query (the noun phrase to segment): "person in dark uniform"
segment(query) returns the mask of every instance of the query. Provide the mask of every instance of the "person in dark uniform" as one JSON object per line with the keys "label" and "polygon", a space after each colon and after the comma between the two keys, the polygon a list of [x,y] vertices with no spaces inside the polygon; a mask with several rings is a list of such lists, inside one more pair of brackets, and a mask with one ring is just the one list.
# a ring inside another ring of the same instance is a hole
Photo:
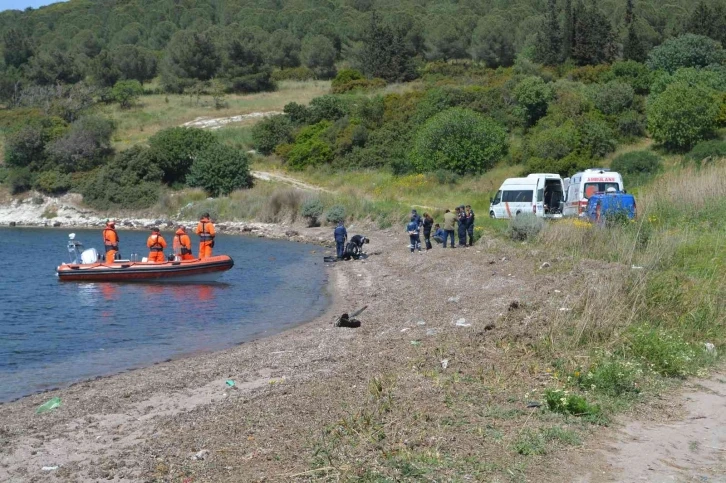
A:
{"label": "person in dark uniform", "polygon": [[412,254],[416,250],[421,251],[420,243],[419,226],[416,217],[412,216],[410,221],[406,227],[407,232],[410,238],[410,249]]}
{"label": "person in dark uniform", "polygon": [[467,223],[465,210],[463,205],[456,208],[458,227],[458,231],[459,247],[466,247],[466,237]]}
{"label": "person in dark uniform", "polygon": [[433,225],[434,221],[432,217],[428,213],[424,213],[423,218],[423,232],[426,250],[431,250],[432,246],[430,238]]}
{"label": "person in dark uniform", "polygon": [[336,251],[338,259],[342,259],[344,254],[344,250],[347,239],[347,231],[344,226],[343,221],[340,221],[334,231],[334,236],[336,244]]}
{"label": "person in dark uniform", "polygon": [[366,237],[361,235],[352,236],[347,244],[343,256],[344,260],[349,260],[352,258],[357,260],[363,253],[363,245],[369,243],[370,240]]}
{"label": "person in dark uniform", "polygon": [[466,205],[465,209],[466,223],[466,228],[468,236],[468,242],[469,246],[473,246],[474,240],[474,227],[475,215],[470,205]]}
{"label": "person in dark uniform", "polygon": [[418,214],[416,209],[412,209],[411,214],[411,220],[416,222],[419,228],[420,228],[423,222],[422,216],[418,215]]}

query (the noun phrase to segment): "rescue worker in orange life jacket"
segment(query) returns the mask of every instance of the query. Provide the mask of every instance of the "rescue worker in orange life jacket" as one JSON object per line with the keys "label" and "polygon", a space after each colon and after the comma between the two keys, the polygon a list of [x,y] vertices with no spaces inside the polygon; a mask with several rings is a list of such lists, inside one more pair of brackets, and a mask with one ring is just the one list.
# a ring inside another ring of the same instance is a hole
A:
{"label": "rescue worker in orange life jacket", "polygon": [[186,228],[183,226],[179,226],[175,234],[173,245],[174,252],[175,256],[179,256],[183,260],[193,260],[195,259],[192,253],[190,237],[186,234]]}
{"label": "rescue worker in orange life jacket", "polygon": [[164,239],[160,234],[160,230],[157,228],[152,228],[152,233],[147,240],[147,245],[150,250],[148,258],[148,262],[165,262],[164,251],[167,245]]}
{"label": "rescue worker in orange life jacket", "polygon": [[209,217],[209,213],[204,213],[201,218],[196,228],[195,233],[200,236],[199,257],[201,259],[212,257],[212,248],[214,247],[215,229]]}
{"label": "rescue worker in orange life jacket", "polygon": [[113,219],[106,222],[106,226],[103,231],[103,235],[105,252],[105,259],[107,264],[113,263],[118,253],[120,240],[115,228],[115,223]]}

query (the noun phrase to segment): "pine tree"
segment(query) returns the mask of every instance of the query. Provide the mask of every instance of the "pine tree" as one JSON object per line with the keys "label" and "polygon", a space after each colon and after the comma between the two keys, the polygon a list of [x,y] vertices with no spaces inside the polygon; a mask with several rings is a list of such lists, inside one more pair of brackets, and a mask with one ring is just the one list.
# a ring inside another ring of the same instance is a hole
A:
{"label": "pine tree", "polygon": [[634,20],[634,0],[627,0],[625,18],[625,24],[627,28],[627,36],[623,45],[623,58],[627,60],[634,60],[640,62],[644,61],[647,53],[644,45],[637,32]]}
{"label": "pine tree", "polygon": [[535,52],[535,56],[538,61],[544,64],[553,65],[560,61],[562,50],[562,40],[556,6],[556,0],[548,0],[548,5],[543,29],[539,34]]}
{"label": "pine tree", "polygon": [[628,34],[623,46],[623,58],[627,60],[632,60],[642,62],[646,59],[647,54],[645,46],[636,31],[635,23],[633,21],[628,28]]}
{"label": "pine tree", "polygon": [[371,17],[371,21],[363,36],[363,47],[359,55],[359,62],[363,72],[370,76],[382,78],[390,82],[398,82],[412,80],[416,75],[412,61],[413,55],[405,38],[405,32],[393,28],[384,24],[378,14],[374,12]]}
{"label": "pine tree", "polygon": [[562,44],[562,59],[566,60],[571,57],[574,40],[574,20],[572,4],[572,0],[566,0],[565,4],[563,29]]}
{"label": "pine tree", "polygon": [[579,2],[575,10],[574,35],[574,43],[571,57],[580,65],[593,65],[610,62],[616,57],[617,50],[613,28],[606,16],[593,5],[585,7]]}
{"label": "pine tree", "polygon": [[18,67],[26,63],[33,54],[33,49],[27,36],[21,31],[19,29],[11,28],[3,35],[4,47],[4,59],[6,64],[11,66]]}

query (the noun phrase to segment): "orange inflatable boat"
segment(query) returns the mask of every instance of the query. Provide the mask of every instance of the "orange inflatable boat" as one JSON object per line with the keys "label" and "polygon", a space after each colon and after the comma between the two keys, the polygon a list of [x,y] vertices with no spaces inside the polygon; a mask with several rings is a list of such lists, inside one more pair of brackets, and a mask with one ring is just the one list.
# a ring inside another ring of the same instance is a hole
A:
{"label": "orange inflatable boat", "polygon": [[232,258],[226,255],[221,255],[203,259],[156,262],[121,260],[115,260],[111,265],[99,259],[98,252],[94,249],[82,250],[82,244],[74,240],[72,233],[68,245],[68,249],[71,256],[71,263],[63,263],[56,269],[60,281],[113,282],[129,282],[133,281],[148,282],[213,282],[225,271],[231,269],[234,265]]}

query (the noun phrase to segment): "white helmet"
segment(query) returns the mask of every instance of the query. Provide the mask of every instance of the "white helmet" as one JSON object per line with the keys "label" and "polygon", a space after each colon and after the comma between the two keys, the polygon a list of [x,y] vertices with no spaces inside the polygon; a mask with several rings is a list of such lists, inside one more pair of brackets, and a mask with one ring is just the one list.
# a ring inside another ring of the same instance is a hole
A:
{"label": "white helmet", "polygon": [[608,187],[606,190],[607,193],[615,193],[617,191],[616,188],[612,187]]}

